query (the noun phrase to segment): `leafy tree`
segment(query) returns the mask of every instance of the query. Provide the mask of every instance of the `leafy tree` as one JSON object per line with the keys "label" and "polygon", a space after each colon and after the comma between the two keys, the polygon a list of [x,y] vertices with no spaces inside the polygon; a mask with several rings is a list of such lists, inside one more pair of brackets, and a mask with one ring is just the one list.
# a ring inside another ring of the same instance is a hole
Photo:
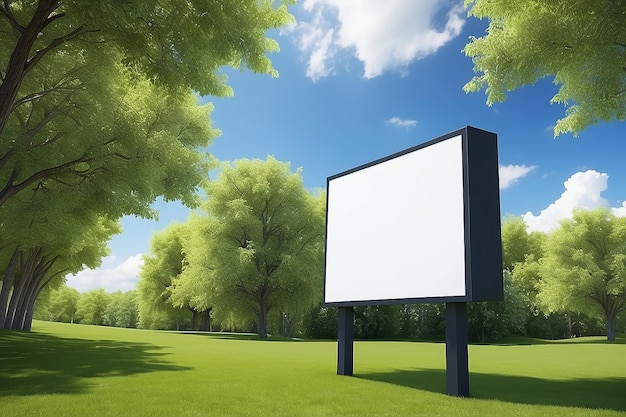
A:
{"label": "leafy tree", "polygon": [[48,309],[52,321],[57,321],[69,323],[74,323],[78,306],[78,302],[80,298],[80,294],[76,289],[63,285],[63,286],[51,292],[50,297],[50,302]]}
{"label": "leafy tree", "polygon": [[512,272],[517,263],[525,261],[526,257],[531,255],[537,257],[541,256],[542,250],[542,245],[546,236],[543,232],[534,232],[528,233],[526,224],[522,216],[506,216],[502,223],[501,229],[503,258],[503,268]]}
{"label": "leafy tree", "polygon": [[393,304],[391,305],[382,305],[355,307],[354,312],[355,319],[354,328],[355,337],[365,339],[391,339],[397,337],[399,333],[399,329],[401,312],[402,306]]}
{"label": "leafy tree", "polygon": [[102,325],[106,325],[106,313],[107,307],[110,301],[110,295],[106,293],[104,289],[101,288],[81,294],[78,304],[76,315],[79,319],[81,324]]}
{"label": "leafy tree", "polygon": [[[207,155],[200,152],[218,132],[211,128],[209,117],[211,105],[198,106],[197,94],[227,95],[232,93],[220,71],[224,65],[277,75],[265,53],[278,49],[276,42],[265,37],[265,31],[292,21],[284,3],[275,8],[273,2],[239,1],[216,2],[208,0],[179,4],[160,2],[87,3],[78,1],[14,0],[0,3],[0,210],[0,260],[5,260],[2,288],[0,292],[0,325],[27,328],[36,296],[47,283],[64,272],[73,272],[76,262],[91,266],[95,261],[76,248],[66,257],[64,246],[24,236],[25,229],[9,234],[14,218],[23,215],[25,224],[39,211],[49,225],[58,224],[80,210],[89,213],[80,220],[96,228],[104,223],[99,218],[114,222],[123,215],[154,216],[150,205],[158,195],[170,200],[179,199],[189,205],[194,205],[196,187],[212,165]],[[48,234],[55,227],[27,227],[29,235]],[[79,247],[84,243],[80,230],[75,230],[77,239],[67,244]],[[98,238],[104,243],[111,234],[101,233]],[[71,258],[70,266],[59,261],[62,257]],[[62,195],[66,201],[53,200],[55,195]],[[32,207],[24,216],[23,207]]]}
{"label": "leafy tree", "polygon": [[[73,74],[84,67],[92,74],[105,76],[116,65],[123,65],[135,78],[146,79],[175,93],[192,90],[204,95],[226,95],[232,93],[218,70],[225,65],[241,68],[247,67],[256,72],[275,74],[270,61],[264,53],[278,50],[277,42],[264,36],[266,31],[293,21],[284,4],[274,9],[274,1],[236,0],[213,1],[206,0],[183,3],[131,1],[121,3],[43,0],[34,1],[14,0],[0,4],[0,31],[3,37],[0,48],[0,66],[2,70],[2,82],[0,89],[0,136],[3,132],[9,117],[15,110],[51,92],[55,93],[66,88],[66,81],[81,80]],[[52,66],[51,78],[63,81],[45,88],[31,84],[24,88],[39,66],[60,61],[65,64],[60,68]],[[77,59],[81,65],[72,66],[72,62]]]}
{"label": "leafy tree", "polygon": [[117,291],[109,295],[109,299],[104,314],[104,323],[109,326],[128,328],[137,328],[139,310],[138,312],[137,294],[135,290],[124,292]]}
{"label": "leafy tree", "polygon": [[545,247],[545,256],[539,261],[539,273],[542,279],[538,296],[540,301],[551,311],[569,311],[582,312],[592,315],[601,315],[605,321],[608,341],[614,341],[618,315],[626,309],[626,218],[617,217],[604,207],[589,211],[575,210],[572,219],[563,220],[560,227],[549,235]]}
{"label": "leafy tree", "polygon": [[525,0],[512,2],[505,0],[465,0],[471,16],[490,19],[487,34],[479,38],[473,37],[463,51],[473,59],[475,72],[480,73],[464,86],[465,92],[475,92],[485,88],[489,105],[504,101],[508,92],[525,85],[530,85],[545,77],[554,77],[554,82],[561,87],[550,102],[564,104],[567,109],[566,116],[558,121],[554,128],[554,136],[571,131],[575,134],[600,121],[626,120],[626,24],[626,2],[622,0],[610,1],[555,1]]}
{"label": "leafy tree", "polygon": [[[142,327],[151,328],[169,328],[174,324],[175,328],[185,327],[196,328],[196,319],[198,312],[187,304],[181,303],[174,303],[172,296],[175,281],[179,279],[186,261],[183,249],[183,236],[186,225],[178,223],[172,223],[164,230],[153,235],[150,244],[150,254],[144,256],[144,263],[139,274],[138,295],[140,314],[140,320]],[[191,325],[186,324],[191,319]]]}
{"label": "leafy tree", "polygon": [[[47,197],[45,191],[34,197],[35,203],[22,201],[15,199],[0,207],[0,237],[0,242],[6,246],[0,246],[0,264],[6,265],[0,290],[0,327],[29,330],[31,325],[35,302],[42,290],[52,282],[58,286],[66,274],[78,272],[85,266],[96,267],[100,264],[101,258],[109,252],[106,243],[112,234],[119,232],[119,222],[100,216],[96,213],[80,206],[80,200],[67,199],[65,193],[54,193]],[[47,216],[41,216],[41,207],[46,207]],[[45,206],[45,199],[52,204],[49,208]]]}
{"label": "leafy tree", "polygon": [[338,330],[338,309],[333,307],[324,307],[321,302],[319,305],[309,311],[305,316],[303,325],[305,335],[312,338],[319,339],[336,339]]}
{"label": "leafy tree", "polygon": [[205,305],[214,305],[216,310],[233,311],[255,323],[259,336],[267,338],[268,314],[274,309],[284,309],[283,313],[293,313],[294,299],[309,308],[320,299],[322,285],[324,218],[324,196],[313,196],[305,190],[300,171],[292,173],[288,165],[269,156],[266,160],[238,160],[232,165],[224,165],[217,179],[206,184],[208,199],[202,206],[205,215],[197,218],[192,229],[196,235],[186,252],[188,256],[189,268],[197,278],[195,285],[203,289],[199,294],[206,298]]}
{"label": "leafy tree", "polygon": [[531,312],[530,303],[523,289],[513,280],[509,271],[505,269],[504,274],[504,299],[501,301],[492,301],[468,303],[468,331],[470,340],[476,341],[481,343],[494,342],[512,334],[525,334],[525,326],[528,318]]}
{"label": "leafy tree", "polygon": [[445,303],[437,303],[435,304],[421,304],[417,305],[418,313],[418,336],[423,339],[432,340],[445,340]]}

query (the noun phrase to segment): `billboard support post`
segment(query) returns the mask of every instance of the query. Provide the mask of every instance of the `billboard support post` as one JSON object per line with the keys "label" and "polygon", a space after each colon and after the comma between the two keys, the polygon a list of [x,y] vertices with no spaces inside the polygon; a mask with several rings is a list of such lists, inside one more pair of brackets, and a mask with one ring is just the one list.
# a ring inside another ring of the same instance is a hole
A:
{"label": "billboard support post", "polygon": [[338,326],[338,351],[337,374],[340,375],[353,376],[353,352],[354,330],[354,311],[353,307],[340,307],[338,310],[339,321]]}
{"label": "billboard support post", "polygon": [[448,395],[460,397],[469,397],[469,378],[468,355],[467,314],[466,302],[448,302],[446,306],[446,391]]}

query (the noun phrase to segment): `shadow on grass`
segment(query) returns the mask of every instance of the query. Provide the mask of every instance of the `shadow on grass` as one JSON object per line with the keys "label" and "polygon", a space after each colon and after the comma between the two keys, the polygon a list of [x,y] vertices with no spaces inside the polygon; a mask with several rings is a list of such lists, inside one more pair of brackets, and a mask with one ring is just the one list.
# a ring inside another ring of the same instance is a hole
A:
{"label": "shadow on grass", "polygon": [[63,393],[71,394],[87,392],[94,384],[88,380],[93,377],[121,376],[158,371],[177,371],[190,369],[173,364],[164,359],[167,353],[158,352],[162,347],[145,343],[133,343],[105,340],[90,340],[70,338],[62,338],[46,334],[0,330],[0,393],[0,397],[12,395],[56,394]]}
{"label": "shadow on grass", "polygon": [[[576,379],[565,381],[555,381],[529,377],[474,373],[470,373],[470,397],[480,399],[490,399],[521,404],[610,409],[617,411],[626,411],[626,398],[624,391],[626,384],[626,378],[586,379]],[[437,369],[416,369],[414,370],[402,370],[386,373],[371,373],[354,375],[359,378],[394,384],[432,392],[446,394],[446,381],[445,370]]]}

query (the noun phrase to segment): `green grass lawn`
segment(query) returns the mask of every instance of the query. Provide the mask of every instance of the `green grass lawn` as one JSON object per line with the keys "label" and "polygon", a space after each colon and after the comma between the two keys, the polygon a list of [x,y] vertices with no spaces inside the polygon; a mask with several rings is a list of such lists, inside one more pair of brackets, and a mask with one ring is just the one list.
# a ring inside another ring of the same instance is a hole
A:
{"label": "green grass lawn", "polygon": [[355,342],[355,377],[336,376],[336,343],[325,341],[258,340],[252,335],[206,334],[198,335],[41,322],[35,322],[31,333],[0,331],[0,417],[59,416],[168,416],[489,416],[626,416],[626,342],[609,344],[597,337],[555,342],[545,342],[522,339],[507,345],[473,345],[469,347],[471,399],[445,396],[445,345],[441,343],[407,342]]}

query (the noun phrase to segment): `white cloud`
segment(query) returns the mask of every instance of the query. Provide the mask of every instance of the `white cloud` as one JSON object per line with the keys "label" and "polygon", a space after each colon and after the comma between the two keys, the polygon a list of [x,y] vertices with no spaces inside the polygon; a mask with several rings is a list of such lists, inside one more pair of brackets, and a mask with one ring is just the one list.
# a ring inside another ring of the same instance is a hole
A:
{"label": "white cloud", "polygon": [[516,183],[519,179],[525,176],[536,168],[536,166],[514,165],[499,165],[499,185],[501,190],[505,189]]}
{"label": "white cloud", "polygon": [[118,290],[125,292],[136,288],[138,280],[138,275],[143,262],[142,254],[138,254],[128,258],[121,263],[117,263],[114,256],[104,258],[102,267],[95,269],[86,268],[75,275],[67,275],[67,285],[81,292],[86,292],[95,289],[103,288],[108,292],[114,292]]}
{"label": "white cloud", "polygon": [[417,124],[417,120],[407,119],[402,119],[396,116],[394,116],[386,121],[386,123],[393,126],[402,127],[415,127]]}
{"label": "white cloud", "polygon": [[460,34],[464,23],[462,5],[455,5],[447,11],[445,24],[437,25],[433,22],[438,14],[450,2],[441,0],[385,0],[306,0],[303,6],[305,10],[314,13],[311,22],[300,22],[294,32],[298,38],[298,48],[309,56],[307,75],[314,80],[330,75],[339,50],[351,50],[364,65],[364,78],[373,78],[390,69],[403,69],[414,61],[434,53],[441,47]]}
{"label": "white cloud", "polygon": [[322,11],[318,10],[310,23],[305,22],[299,23],[296,30],[299,34],[298,48],[301,50],[310,51],[306,75],[314,81],[330,75],[333,69],[332,63],[332,59],[336,52],[336,48],[333,44],[334,33],[334,29],[329,26],[326,20],[323,16]]}
{"label": "white cloud", "polygon": [[[607,189],[608,180],[609,176],[605,173],[600,173],[594,170],[588,170],[583,172],[578,172],[571,176],[564,184],[565,190],[560,197],[537,215],[528,212],[522,216],[527,223],[529,231],[538,231],[549,232],[558,226],[560,220],[572,217],[572,212],[573,208],[590,209],[609,206],[608,201],[601,196],[601,193]],[[616,215],[626,215],[626,202],[622,207],[612,209]]]}
{"label": "white cloud", "polygon": [[626,201],[622,203],[622,204],[620,207],[614,208],[611,209],[614,215],[615,215],[618,217],[626,217]]}

